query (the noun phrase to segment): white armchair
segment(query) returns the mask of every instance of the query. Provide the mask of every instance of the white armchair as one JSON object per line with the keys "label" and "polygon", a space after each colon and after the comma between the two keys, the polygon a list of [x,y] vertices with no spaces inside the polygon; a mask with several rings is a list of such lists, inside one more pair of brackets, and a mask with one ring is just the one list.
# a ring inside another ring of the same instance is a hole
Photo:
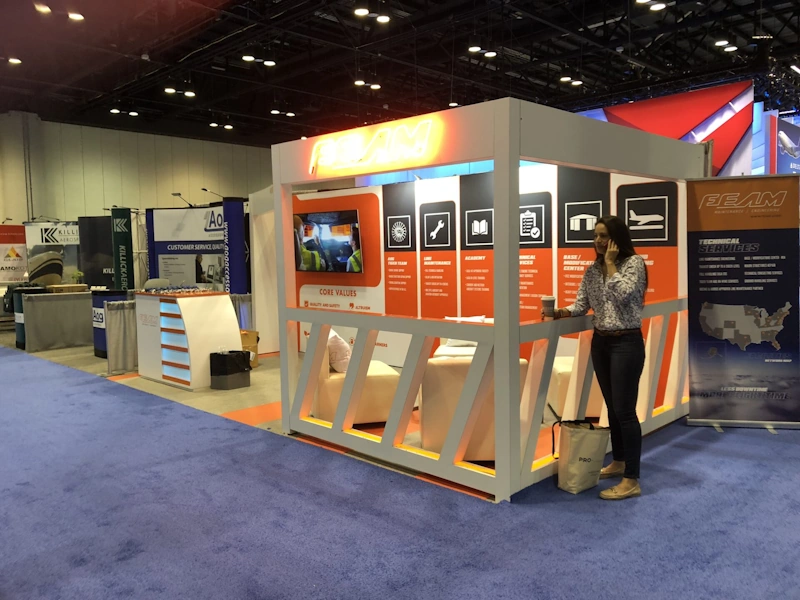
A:
{"label": "white armchair", "polygon": [[[354,424],[385,422],[388,418],[399,380],[399,373],[388,365],[380,361],[372,360],[364,383],[363,389],[354,420]],[[317,391],[311,414],[317,418],[332,422],[335,418],[337,408],[346,376],[345,373],[332,372],[329,365],[329,356],[326,348],[321,366]]]}

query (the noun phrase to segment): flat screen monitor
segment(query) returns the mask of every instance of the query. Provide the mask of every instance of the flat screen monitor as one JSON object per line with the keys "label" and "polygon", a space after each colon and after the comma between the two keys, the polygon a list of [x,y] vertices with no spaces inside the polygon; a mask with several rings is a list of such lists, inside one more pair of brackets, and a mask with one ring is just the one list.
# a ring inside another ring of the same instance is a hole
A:
{"label": "flat screen monitor", "polygon": [[359,274],[364,272],[364,264],[361,249],[361,240],[358,210],[349,210],[318,213],[294,214],[295,260],[296,271],[338,273],[352,273]]}

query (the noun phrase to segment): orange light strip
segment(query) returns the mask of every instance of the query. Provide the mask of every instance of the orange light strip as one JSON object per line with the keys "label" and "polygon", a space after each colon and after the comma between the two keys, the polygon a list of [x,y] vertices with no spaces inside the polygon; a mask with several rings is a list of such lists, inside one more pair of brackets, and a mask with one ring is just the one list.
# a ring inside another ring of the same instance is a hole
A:
{"label": "orange light strip", "polygon": [[455,466],[493,477],[496,475],[495,469],[490,468],[463,461],[455,462]]}
{"label": "orange light strip", "polygon": [[418,121],[412,120],[393,125],[387,124],[346,132],[337,137],[331,136],[316,142],[311,153],[308,172],[312,175],[342,175],[346,173],[365,172],[388,168],[399,168],[427,164],[437,154],[442,137],[443,127],[439,118],[429,117]]}
{"label": "orange light strip", "polygon": [[345,429],[345,433],[373,442],[380,443],[382,439],[381,436],[376,435],[368,432],[354,429],[346,430]]}

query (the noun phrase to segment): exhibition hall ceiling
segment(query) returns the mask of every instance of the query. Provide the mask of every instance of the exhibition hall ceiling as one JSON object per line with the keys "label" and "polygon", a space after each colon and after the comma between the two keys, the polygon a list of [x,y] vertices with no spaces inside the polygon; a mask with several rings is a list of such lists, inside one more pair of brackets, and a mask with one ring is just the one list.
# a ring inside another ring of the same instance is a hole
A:
{"label": "exhibition hall ceiling", "polygon": [[307,136],[509,96],[577,112],[745,79],[755,79],[756,98],[781,111],[798,110],[800,83],[800,3],[793,0],[396,0],[18,0],[0,2],[0,111],[17,110],[33,112],[48,120],[265,146]]}

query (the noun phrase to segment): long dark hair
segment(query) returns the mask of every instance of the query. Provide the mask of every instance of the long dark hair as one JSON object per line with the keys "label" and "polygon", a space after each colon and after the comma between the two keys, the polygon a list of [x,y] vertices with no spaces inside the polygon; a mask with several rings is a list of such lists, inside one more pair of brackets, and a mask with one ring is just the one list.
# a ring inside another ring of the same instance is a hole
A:
{"label": "long dark hair", "polygon": [[[620,261],[624,261],[637,254],[633,244],[628,226],[625,223],[620,217],[612,215],[606,215],[597,220],[596,224],[604,224],[611,240],[616,244],[619,249],[618,257]],[[604,256],[598,253],[597,260],[602,261]],[[646,283],[648,280],[647,268],[645,264]]]}

